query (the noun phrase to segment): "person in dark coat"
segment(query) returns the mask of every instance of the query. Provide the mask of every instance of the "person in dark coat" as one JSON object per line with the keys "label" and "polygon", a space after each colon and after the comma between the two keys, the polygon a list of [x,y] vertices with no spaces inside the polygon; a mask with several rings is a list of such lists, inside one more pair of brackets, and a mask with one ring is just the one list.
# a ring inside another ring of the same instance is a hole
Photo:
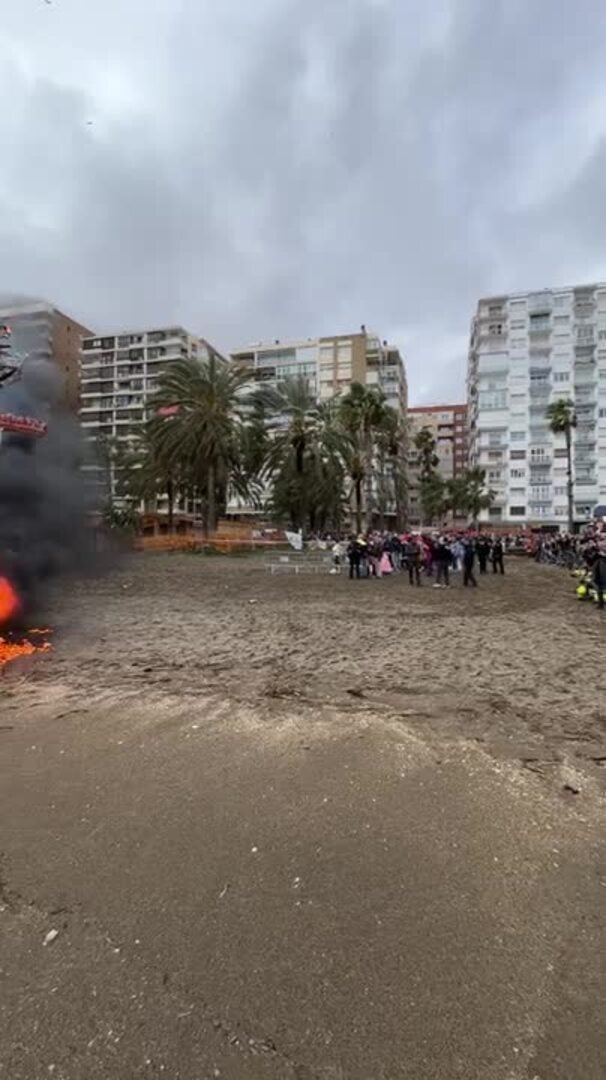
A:
{"label": "person in dark coat", "polygon": [[434,547],[434,559],[436,566],[436,582],[434,587],[448,587],[450,583],[449,578],[449,569],[452,561],[452,557],[450,545],[445,537],[440,537]]}
{"label": "person in dark coat", "polygon": [[467,538],[463,541],[464,550],[463,553],[463,585],[467,587],[470,583],[473,587],[477,587],[477,581],[474,574],[475,548],[471,539]]}
{"label": "person in dark coat", "polygon": [[605,607],[606,587],[606,540],[602,540],[599,544],[592,567],[593,583],[596,591],[598,608],[603,611]]}
{"label": "person in dark coat", "polygon": [[502,541],[497,537],[492,543],[491,558],[494,575],[500,570],[502,576],[504,573],[504,551]]}
{"label": "person in dark coat", "polygon": [[480,535],[476,542],[476,548],[478,559],[480,575],[486,574],[487,570],[488,559],[490,554],[490,544],[486,537]]}
{"label": "person in dark coat", "polygon": [[352,537],[347,548],[347,555],[349,563],[349,578],[352,579],[355,577],[359,579],[360,577],[360,568],[362,556],[362,551],[361,546],[357,540]]}

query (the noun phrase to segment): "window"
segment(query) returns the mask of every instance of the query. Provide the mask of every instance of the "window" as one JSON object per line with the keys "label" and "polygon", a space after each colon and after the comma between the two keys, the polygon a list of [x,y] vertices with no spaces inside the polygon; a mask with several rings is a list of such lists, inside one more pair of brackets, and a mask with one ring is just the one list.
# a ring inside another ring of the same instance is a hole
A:
{"label": "window", "polygon": [[510,494],[517,497],[524,496],[526,492],[524,487],[510,487]]}
{"label": "window", "polygon": [[557,497],[565,496],[567,492],[566,486],[554,486],[554,496]]}
{"label": "window", "polygon": [[525,329],[526,324],[525,320],[515,320],[511,322],[511,330],[520,330]]}
{"label": "window", "polygon": [[567,456],[567,452],[565,448],[557,448],[554,452],[554,457],[557,458],[566,458]]}
{"label": "window", "polygon": [[507,390],[488,390],[480,392],[479,397],[479,405],[480,409],[492,410],[505,409],[507,406]]}
{"label": "window", "polygon": [[598,339],[601,341],[606,340],[606,329],[600,329],[598,333]]}
{"label": "window", "polygon": [[559,315],[554,317],[554,323],[561,326],[569,323],[570,317],[569,315]]}
{"label": "window", "polygon": [[561,308],[565,306],[568,298],[566,295],[559,295],[554,297],[554,307]]}
{"label": "window", "polygon": [[510,437],[512,442],[515,441],[525,441],[527,432],[523,431],[512,431]]}
{"label": "window", "polygon": [[526,457],[526,450],[511,450],[510,453],[510,460],[524,460]]}
{"label": "window", "polygon": [[555,371],[553,375],[553,381],[559,383],[568,382],[570,379],[570,373],[566,371]]}
{"label": "window", "polygon": [[499,336],[503,334],[503,328],[502,323],[494,323],[489,325],[489,334]]}
{"label": "window", "polygon": [[524,516],[526,512],[526,506],[515,505],[517,506],[510,506],[509,512],[511,516]]}
{"label": "window", "polygon": [[502,479],[503,474],[501,469],[492,469],[488,471],[488,479],[491,481],[498,481]]}
{"label": "window", "polygon": [[577,340],[592,341],[594,332],[593,330],[593,326],[589,325],[582,326],[578,326],[576,331],[577,335]]}
{"label": "window", "polygon": [[520,479],[524,478],[526,474],[526,470],[519,468],[511,468],[510,471],[510,478]]}
{"label": "window", "polygon": [[601,420],[602,419],[606,418],[606,408],[599,408],[598,412],[598,416]]}

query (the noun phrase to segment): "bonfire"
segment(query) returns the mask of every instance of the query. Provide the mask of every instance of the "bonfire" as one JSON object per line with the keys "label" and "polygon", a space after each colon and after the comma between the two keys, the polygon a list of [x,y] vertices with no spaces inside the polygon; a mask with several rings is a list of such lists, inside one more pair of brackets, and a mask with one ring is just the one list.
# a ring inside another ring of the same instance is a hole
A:
{"label": "bonfire", "polygon": [[[48,640],[50,629],[33,628],[22,635],[16,635],[12,632],[5,629],[0,637],[0,669],[4,669],[6,664],[20,657],[50,650],[52,646]],[[0,627],[10,627],[11,623],[19,616],[21,609],[21,603],[18,594],[7,577],[0,577]]]}

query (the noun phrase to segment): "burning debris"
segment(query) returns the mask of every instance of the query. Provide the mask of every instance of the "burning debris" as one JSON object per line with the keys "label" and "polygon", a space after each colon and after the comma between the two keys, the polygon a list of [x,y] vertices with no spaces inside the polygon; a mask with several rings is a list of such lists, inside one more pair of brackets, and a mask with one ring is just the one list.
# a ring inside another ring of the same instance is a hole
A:
{"label": "burning debris", "polygon": [[52,646],[49,640],[41,640],[37,630],[32,630],[28,632],[28,636],[20,640],[12,640],[11,638],[0,637],[0,672],[2,672],[7,664],[22,657],[29,656],[39,652],[47,652],[51,650]]}

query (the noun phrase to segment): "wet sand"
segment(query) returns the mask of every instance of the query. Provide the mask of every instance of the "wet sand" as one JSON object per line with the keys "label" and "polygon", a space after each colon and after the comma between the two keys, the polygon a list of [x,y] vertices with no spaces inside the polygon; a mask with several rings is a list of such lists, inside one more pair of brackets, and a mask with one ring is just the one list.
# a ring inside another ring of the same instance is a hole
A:
{"label": "wet sand", "polygon": [[351,582],[342,577],[269,575],[260,559],[153,555],[130,557],[112,575],[74,587],[54,606],[54,653],[6,669],[0,709],[0,865],[3,974],[0,1074],[11,1080],[150,1077],[309,1080],[463,1077],[467,1080],[598,1080],[604,1073],[599,1009],[604,989],[599,954],[606,875],[600,863],[605,750],[602,679],[606,621],[590,606],[576,603],[567,574],[509,558],[505,577],[482,579],[479,590],[411,588],[405,578]]}

